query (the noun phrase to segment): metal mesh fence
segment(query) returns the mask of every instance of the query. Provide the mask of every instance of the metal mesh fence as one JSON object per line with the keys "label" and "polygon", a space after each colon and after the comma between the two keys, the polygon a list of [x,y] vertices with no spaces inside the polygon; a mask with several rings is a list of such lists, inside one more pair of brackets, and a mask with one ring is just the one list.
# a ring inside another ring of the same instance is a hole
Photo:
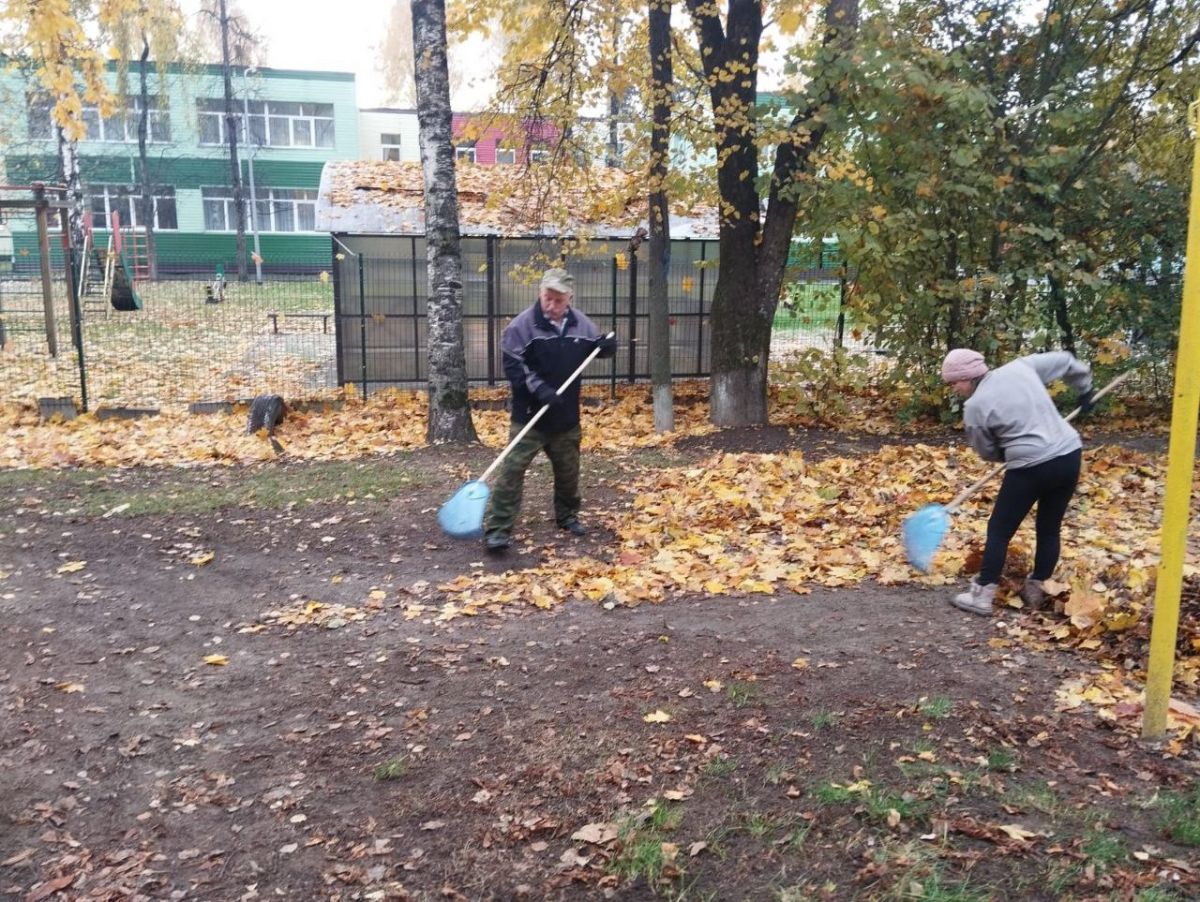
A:
{"label": "metal mesh fence", "polygon": [[[339,377],[367,392],[383,387],[421,384],[426,380],[426,264],[424,240],[417,238],[344,238],[336,262]],[[463,316],[468,377],[472,382],[492,385],[505,382],[499,341],[505,324],[537,299],[537,282],[544,267],[559,263],[560,243],[551,240],[478,238],[463,240],[464,299]],[[648,341],[648,270],[634,255],[601,246],[569,258],[567,264],[575,279],[574,306],[587,314],[601,331],[616,331],[623,350],[610,361],[592,366],[586,379],[649,379]],[[675,242],[667,272],[672,372],[681,378],[707,375],[709,363],[706,331],[716,277],[715,244],[707,242]]]}
{"label": "metal mesh fence", "polygon": [[[423,238],[342,236],[293,266],[267,267],[259,284],[250,265],[248,282],[219,275],[230,263],[198,255],[187,271],[161,272],[158,279],[139,278],[138,265],[125,258],[137,309],[114,308],[113,268],[121,256],[103,246],[75,256],[81,318],[81,358],[73,342],[61,239],[55,230],[50,254],[52,318],[48,325],[41,288],[39,249],[25,240],[5,261],[7,245],[0,230],[0,400],[34,402],[63,397],[90,407],[176,408],[198,403],[238,401],[269,391],[293,398],[313,398],[348,383],[365,393],[389,386],[419,389],[427,382],[426,261]],[[558,262],[564,246],[557,240],[464,238],[464,328],[469,379],[477,386],[505,385],[499,338],[508,321],[535,301],[541,270]],[[576,280],[576,304],[603,330],[616,330],[622,349],[612,361],[596,361],[586,377],[593,382],[648,379],[648,266],[621,245],[568,248],[568,266]],[[673,241],[668,277],[672,371],[680,378],[705,377],[709,370],[709,314],[717,275],[715,242]],[[843,331],[847,345],[855,340],[839,317],[843,287],[833,268],[791,272],[792,282],[776,320],[772,357],[805,347],[832,348]],[[29,230],[29,212],[0,209],[11,230]],[[49,354],[51,334],[59,353]]]}

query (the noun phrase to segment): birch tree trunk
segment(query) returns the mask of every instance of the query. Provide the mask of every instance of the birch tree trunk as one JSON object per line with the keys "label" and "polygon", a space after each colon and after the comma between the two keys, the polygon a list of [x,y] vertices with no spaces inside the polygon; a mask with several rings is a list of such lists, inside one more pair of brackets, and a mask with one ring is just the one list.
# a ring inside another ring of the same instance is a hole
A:
{"label": "birch tree trunk", "polygon": [[671,432],[674,428],[668,287],[670,237],[668,200],[665,185],[668,169],[670,122],[670,94],[673,82],[670,21],[672,0],[650,0],[648,19],[652,109],[649,176],[649,353],[653,399],[654,426],[657,433]]}
{"label": "birch tree trunk", "polygon": [[72,245],[76,248],[82,249],[84,232],[83,221],[85,210],[81,179],[78,141],[68,137],[61,127],[56,127],[59,155],[60,177],[61,183],[66,186],[66,199],[69,205],[66,213]]}
{"label": "birch tree trunk", "polygon": [[445,4],[444,0],[411,0],[414,60],[420,147],[424,178],[426,241],[428,269],[428,442],[471,442],[477,439],[469,408],[462,315],[463,287],[454,153],[452,142]]}
{"label": "birch tree trunk", "polygon": [[[224,94],[225,119],[229,152],[230,171],[235,209],[236,237],[236,263],[239,282],[247,281],[246,206],[238,150],[238,123],[242,118],[239,112],[235,112],[233,102],[232,75],[232,62],[230,50],[230,21],[226,0],[218,0],[220,33],[222,44],[222,70]],[[248,139],[249,123],[245,123]]]}
{"label": "birch tree trunk", "polygon": [[149,93],[147,71],[147,63],[151,48],[147,37],[143,33],[143,46],[139,61],[139,91],[141,102],[137,133],[139,166],[138,171],[141,191],[139,213],[146,240],[145,247],[148,265],[148,273],[150,281],[156,281],[158,277],[156,252],[154,194],[154,186],[151,178],[147,147],[149,124]]}

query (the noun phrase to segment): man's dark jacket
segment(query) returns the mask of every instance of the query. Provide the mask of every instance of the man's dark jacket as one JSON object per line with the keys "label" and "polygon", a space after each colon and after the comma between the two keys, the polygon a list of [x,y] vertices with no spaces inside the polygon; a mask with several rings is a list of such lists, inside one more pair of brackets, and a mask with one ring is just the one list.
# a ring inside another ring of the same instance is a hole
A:
{"label": "man's dark jacket", "polygon": [[[536,397],[540,386],[547,385],[552,389],[560,387],[598,345],[602,347],[600,357],[612,357],[616,351],[615,340],[605,339],[594,324],[585,314],[572,308],[567,309],[562,334],[545,316],[538,301],[510,322],[503,332],[501,343],[505,373],[512,386],[512,422],[526,424],[543,405]],[[553,405],[534,427],[544,433],[564,432],[578,425],[580,382],[577,378],[561,395],[561,403]]]}

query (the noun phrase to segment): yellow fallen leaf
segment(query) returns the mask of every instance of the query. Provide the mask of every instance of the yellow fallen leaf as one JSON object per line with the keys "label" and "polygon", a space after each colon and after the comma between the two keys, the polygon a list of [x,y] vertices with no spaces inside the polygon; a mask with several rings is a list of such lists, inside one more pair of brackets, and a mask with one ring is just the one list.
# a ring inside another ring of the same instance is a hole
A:
{"label": "yellow fallen leaf", "polygon": [[793,661],[791,666],[795,669],[800,670],[808,668],[809,664],[809,659],[802,657],[798,657]]}
{"label": "yellow fallen leaf", "polygon": [[203,566],[211,562],[215,557],[215,552],[212,551],[208,551],[191,556],[189,562],[197,566]]}
{"label": "yellow fallen leaf", "polygon": [[82,693],[85,688],[84,684],[73,682],[61,682],[56,684],[55,688],[69,694],[78,693]]}
{"label": "yellow fallen leaf", "polygon": [[70,561],[57,568],[57,573],[70,573],[82,570],[86,565],[87,561]]}
{"label": "yellow fallen leaf", "polygon": [[673,718],[668,714],[660,709],[644,715],[643,720],[648,723],[664,723],[668,722]]}
{"label": "yellow fallen leaf", "polygon": [[1035,832],[1027,830],[1019,825],[998,825],[997,828],[1006,834],[1012,839],[1020,841],[1029,841],[1036,838],[1039,834]]}
{"label": "yellow fallen leaf", "polygon": [[224,666],[228,664],[228,657],[220,654],[211,654],[204,657],[204,663],[214,666]]}
{"label": "yellow fallen leaf", "polygon": [[710,680],[704,681],[703,685],[713,693],[720,692],[723,687],[723,683],[721,681],[713,679],[715,680]]}

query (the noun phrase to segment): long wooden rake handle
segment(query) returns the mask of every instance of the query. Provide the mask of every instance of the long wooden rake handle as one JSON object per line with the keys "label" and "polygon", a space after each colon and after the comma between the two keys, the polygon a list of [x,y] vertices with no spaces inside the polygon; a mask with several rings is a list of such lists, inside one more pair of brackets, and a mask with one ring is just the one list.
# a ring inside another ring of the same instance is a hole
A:
{"label": "long wooden rake handle", "polygon": [[[550,405],[546,404],[534,415],[508,444],[482,475],[478,481],[485,482],[491,474],[512,450],[525,436],[548,410]],[[559,396],[571,383],[575,381],[592,361],[600,354],[601,349],[598,345],[579,366],[556,391]],[[615,337],[615,332],[610,332],[603,337],[607,339]]]}
{"label": "long wooden rake handle", "polygon": [[[965,489],[944,508],[948,513],[956,509],[1007,467],[1007,463],[1000,463],[977,481]],[[1116,377],[1093,396],[1093,403],[1101,398],[1116,388],[1132,375],[1133,370],[1129,370]],[[1082,409],[1078,407],[1066,416],[1065,420],[1069,422],[1076,418]]]}

